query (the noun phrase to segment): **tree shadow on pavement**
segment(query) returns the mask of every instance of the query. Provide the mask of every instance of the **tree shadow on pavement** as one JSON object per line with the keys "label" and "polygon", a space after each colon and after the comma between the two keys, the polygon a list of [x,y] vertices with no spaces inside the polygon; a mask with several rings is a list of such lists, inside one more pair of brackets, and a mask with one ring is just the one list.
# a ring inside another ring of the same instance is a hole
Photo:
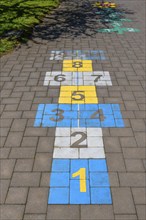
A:
{"label": "tree shadow on pavement", "polygon": [[86,0],[71,1],[67,0],[68,1],[63,1],[64,5],[62,5],[57,9],[50,15],[46,16],[41,24],[36,26],[35,27],[32,35],[32,39],[53,40],[54,40],[60,37],[70,37],[74,38],[81,35],[92,36],[97,33],[96,32],[97,21],[96,18],[97,16],[93,10],[92,6],[90,2]]}

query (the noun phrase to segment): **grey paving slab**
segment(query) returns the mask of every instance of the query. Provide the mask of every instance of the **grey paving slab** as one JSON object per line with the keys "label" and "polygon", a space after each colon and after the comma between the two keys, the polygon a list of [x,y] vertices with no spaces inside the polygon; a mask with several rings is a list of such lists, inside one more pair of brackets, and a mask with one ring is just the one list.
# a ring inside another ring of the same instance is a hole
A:
{"label": "grey paving slab", "polygon": [[[34,28],[33,36],[33,41],[29,40],[28,45],[23,45],[18,49],[2,57],[0,62],[2,69],[0,86],[1,85],[1,144],[0,152],[1,164],[0,186],[1,190],[1,220],[8,220],[77,220],[85,219],[100,220],[142,220],[146,219],[145,206],[146,202],[145,193],[146,184],[145,179],[145,166],[146,153],[145,148],[146,144],[145,125],[145,72],[144,68],[145,64],[145,47],[144,43],[145,37],[145,33],[144,29],[145,23],[145,4],[144,0],[137,1],[135,0],[115,0],[119,5],[124,8],[132,12],[125,16],[133,21],[125,23],[126,26],[141,29],[140,33],[126,33],[122,34],[112,33],[93,33],[99,26],[99,22],[93,17],[86,12],[82,18],[88,19],[87,23],[75,16],[72,30],[66,28],[65,23],[61,21],[61,25],[50,31],[50,26],[52,29],[52,15],[41,23],[38,30]],[[125,125],[125,128],[102,128],[103,139],[113,201],[111,205],[48,205],[48,194],[50,186],[50,180],[56,127],[34,128],[34,122],[37,109],[39,104],[55,104],[59,102],[60,86],[43,86],[45,74],[49,71],[62,71],[62,60],[49,60],[49,51],[54,50],[105,50],[106,60],[93,60],[93,69],[96,71],[109,71],[112,82],[112,86],[102,86],[96,87],[97,95],[100,103],[108,103],[120,104],[121,110]],[[59,8],[56,12],[58,16],[60,10],[73,11],[75,4],[81,5],[84,0],[78,1],[71,1],[67,0],[62,2]],[[70,17],[65,21],[70,23]],[[79,12],[81,15],[82,11],[80,8]],[[88,25],[87,30],[84,24]],[[45,36],[43,31],[45,26]]]}

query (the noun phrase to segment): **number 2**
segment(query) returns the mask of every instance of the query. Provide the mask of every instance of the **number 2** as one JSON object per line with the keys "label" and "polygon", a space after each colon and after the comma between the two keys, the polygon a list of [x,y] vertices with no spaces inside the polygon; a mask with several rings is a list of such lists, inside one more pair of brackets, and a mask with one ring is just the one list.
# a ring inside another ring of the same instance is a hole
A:
{"label": "number 2", "polygon": [[73,173],[72,176],[74,178],[78,176],[80,177],[80,181],[79,179],[80,183],[80,192],[86,192],[87,191],[86,188],[86,168],[80,168],[77,172]]}

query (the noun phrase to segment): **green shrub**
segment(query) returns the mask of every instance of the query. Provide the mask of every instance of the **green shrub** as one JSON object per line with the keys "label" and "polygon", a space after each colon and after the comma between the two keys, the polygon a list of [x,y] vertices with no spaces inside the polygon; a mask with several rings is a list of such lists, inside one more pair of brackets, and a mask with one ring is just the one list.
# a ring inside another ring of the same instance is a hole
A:
{"label": "green shrub", "polygon": [[[11,48],[12,45],[16,45],[15,44],[9,42],[14,41],[15,41],[15,39],[19,41],[21,40],[21,36],[19,40],[17,34],[14,34],[18,31],[22,31],[24,35],[30,31],[33,26],[39,23],[44,15],[49,12],[52,8],[56,7],[59,3],[59,0],[1,0],[0,3],[0,35],[3,43],[1,43],[0,48],[1,46],[0,51],[4,51],[4,48]],[[4,47],[5,42],[6,43],[6,47]],[[6,39],[5,41],[5,37],[7,37]]]}

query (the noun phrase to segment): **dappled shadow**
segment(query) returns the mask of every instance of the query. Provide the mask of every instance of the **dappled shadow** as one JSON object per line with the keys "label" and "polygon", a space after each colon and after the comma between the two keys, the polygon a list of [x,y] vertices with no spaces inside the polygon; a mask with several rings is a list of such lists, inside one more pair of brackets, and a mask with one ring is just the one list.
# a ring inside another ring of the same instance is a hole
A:
{"label": "dappled shadow", "polygon": [[59,8],[55,10],[52,14],[48,15],[44,18],[42,23],[34,27],[31,39],[38,42],[58,39],[60,37],[65,37],[74,38],[80,36],[87,36],[94,37],[95,34],[102,28],[109,28],[111,23],[112,22],[117,21],[117,22],[122,20],[120,19],[125,19],[125,15],[128,14],[133,14],[133,12],[123,8],[117,7],[114,9],[100,9],[96,7],[93,7],[93,1],[92,4],[87,0],[75,0],[71,1],[69,0],[65,0],[67,1],[63,1],[63,2]]}
{"label": "dappled shadow", "polygon": [[89,1],[85,0],[80,0],[76,1],[65,1],[63,6],[59,8],[52,14],[45,17],[44,21],[39,25],[35,26],[32,36],[32,38],[40,38],[46,40],[52,40],[56,39],[60,37],[68,37],[66,36],[73,37],[73,38],[82,35],[93,36],[96,32],[96,30],[97,22],[95,17],[97,16],[93,10],[93,9]]}

